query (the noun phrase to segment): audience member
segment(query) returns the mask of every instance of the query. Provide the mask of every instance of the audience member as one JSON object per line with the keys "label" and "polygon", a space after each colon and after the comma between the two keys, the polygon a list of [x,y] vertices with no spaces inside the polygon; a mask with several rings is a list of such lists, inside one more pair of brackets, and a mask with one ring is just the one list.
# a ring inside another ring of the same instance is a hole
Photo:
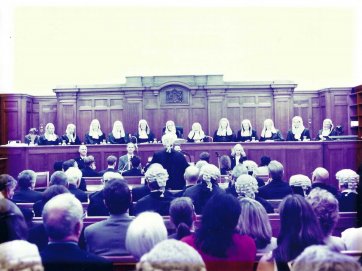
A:
{"label": "audience member", "polygon": [[238,197],[242,197],[254,199],[260,203],[265,209],[266,213],[274,213],[274,210],[270,203],[264,199],[258,196],[258,185],[257,181],[254,177],[247,174],[243,174],[238,177],[235,183],[235,189],[238,196]]}
{"label": "audience member", "polygon": [[28,232],[28,227],[26,223],[25,219],[22,213],[18,207],[14,203],[7,199],[3,198],[0,201],[0,244],[10,241],[15,240],[26,240]]}
{"label": "audience member", "polygon": [[308,176],[301,174],[298,174],[291,176],[289,180],[289,185],[291,188],[294,194],[300,194],[301,196],[306,197],[309,193],[311,189],[311,181]]}
{"label": "audience member", "polygon": [[175,233],[170,235],[169,238],[180,240],[184,237],[191,234],[194,229],[193,224],[196,218],[194,207],[192,201],[189,197],[181,197],[175,199],[171,202],[169,211],[170,217],[171,222],[175,225],[176,231]]}
{"label": "audience member", "polygon": [[42,193],[34,190],[35,185],[36,181],[36,174],[34,171],[30,170],[25,170],[21,172],[20,172],[18,176],[18,189],[15,193],[13,197],[13,201],[17,203],[35,202],[42,199]]}
{"label": "audience member", "polygon": [[72,124],[68,124],[64,135],[60,138],[62,140],[63,144],[72,145],[80,145],[81,143],[80,139],[79,138],[76,133],[76,127],[75,125],[71,123]]}
{"label": "audience member", "polygon": [[324,189],[331,193],[335,196],[337,196],[337,192],[338,193],[336,188],[328,184],[329,180],[329,173],[326,169],[321,167],[318,167],[313,171],[312,176],[312,189],[313,189],[317,187]]}
{"label": "audience member", "polygon": [[113,155],[111,155],[107,157],[107,168],[105,170],[99,171],[99,175],[102,176],[103,176],[104,173],[109,171],[113,172],[117,172],[117,170],[115,169],[117,161],[117,158]]}
{"label": "audience member", "polygon": [[204,160],[200,160],[196,162],[195,166],[196,166],[200,171],[203,166],[208,164],[209,163]]}
{"label": "audience member", "polygon": [[197,214],[201,214],[206,203],[213,195],[224,192],[218,185],[218,181],[220,177],[220,171],[215,165],[211,164],[207,164],[201,168],[200,175],[200,183],[186,189],[183,196],[191,198],[195,207],[195,211]]}
{"label": "audience member", "polygon": [[247,142],[258,140],[256,130],[253,130],[251,123],[249,119],[243,119],[241,123],[241,128],[237,133],[236,137],[236,141]]}
{"label": "audience member", "polygon": [[240,234],[249,236],[254,239],[257,250],[257,253],[265,253],[269,252],[273,250],[277,247],[277,239],[272,236],[272,231],[269,219],[264,207],[260,203],[255,200],[251,198],[246,197],[244,198],[239,198],[239,202],[241,207],[241,213],[239,219],[238,226]]}
{"label": "audience member", "polygon": [[96,165],[94,157],[91,155],[90,155],[85,158],[84,159],[84,168],[81,170],[83,178],[84,177],[98,177],[100,176],[96,170]]}
{"label": "audience member", "polygon": [[134,153],[136,148],[134,143],[130,142],[127,145],[127,154],[124,155],[120,157],[119,156],[118,171],[122,173],[123,172],[131,169],[131,158],[133,158],[135,154]]}
{"label": "audience member", "polygon": [[131,159],[131,169],[126,171],[121,174],[124,176],[144,176],[141,169],[141,161],[140,157],[136,156],[133,156]]}
{"label": "audience member", "polygon": [[87,146],[85,145],[80,145],[78,151],[79,152],[79,156],[75,158],[76,161],[78,165],[79,169],[81,169],[81,170],[85,167],[84,160],[87,156]]}
{"label": "audience member", "polygon": [[82,173],[79,169],[74,167],[69,167],[65,173],[68,179],[68,188],[69,192],[73,194],[78,200],[82,202],[86,202],[88,201],[88,197],[86,193],[78,188],[82,177]]}
{"label": "audience member", "polygon": [[50,186],[55,185],[61,185],[67,188],[69,184],[68,181],[66,174],[62,171],[56,171],[51,175],[50,180]]}
{"label": "audience member", "polygon": [[290,270],[290,264],[298,255],[302,253],[305,248],[311,245],[316,245],[323,244],[323,235],[319,226],[319,224],[312,208],[302,196],[296,194],[292,195],[289,195],[284,198],[280,205],[280,231],[277,240],[277,248],[271,253],[264,255],[259,262],[257,269],[257,271],[261,271],[276,270],[275,265],[278,271],[286,270]]}
{"label": "audience member", "polygon": [[131,253],[136,259],[140,259],[144,254],[148,252],[158,243],[162,241],[167,239],[167,230],[162,217],[158,213],[150,212],[143,212],[134,219],[130,224],[127,231],[126,238],[126,247],[127,251]]}
{"label": "audience member", "polygon": [[139,271],[151,270],[166,271],[206,271],[205,265],[199,253],[193,248],[183,242],[176,240],[164,240],[157,244],[147,253],[142,256],[137,266],[136,270]]}
{"label": "audience member", "polygon": [[292,120],[292,128],[288,131],[287,136],[287,141],[307,141],[311,139],[309,130],[308,129],[304,127],[303,120],[300,116],[294,116]]}
{"label": "audience member", "polygon": [[230,126],[229,122],[227,118],[221,118],[219,122],[219,124],[218,128],[215,132],[213,138],[214,142],[231,142],[235,141],[235,136]]}
{"label": "audience member", "polygon": [[104,258],[91,254],[80,249],[77,244],[83,225],[83,209],[81,203],[72,195],[67,193],[65,194],[61,194],[56,196],[46,203],[43,210],[43,219],[46,231],[49,238],[49,243],[45,249],[40,253],[45,270],[53,271],[51,270],[111,270],[111,265]]}
{"label": "audience member", "polygon": [[105,142],[106,138],[105,134],[102,132],[100,124],[98,120],[99,119],[93,119],[91,122],[89,130],[89,132],[85,134],[85,138],[84,143],[87,144],[100,144],[104,142]]}
{"label": "audience member", "polygon": [[270,162],[268,166],[269,172],[271,179],[269,183],[259,189],[259,196],[265,199],[281,199],[285,197],[287,195],[292,193],[292,191],[290,187],[287,183],[283,181],[284,169],[283,165],[279,162],[275,160],[274,160]]}
{"label": "audience member", "polygon": [[361,267],[359,263],[352,257],[333,251],[329,247],[321,245],[313,245],[306,248],[295,260],[292,267],[292,271],[346,271],[344,270],[353,271],[361,271]]}
{"label": "audience member", "polygon": [[0,177],[0,198],[12,199],[14,195],[15,189],[17,185],[17,181],[10,175],[6,174],[1,174]]}
{"label": "audience member", "polygon": [[166,190],[167,183],[169,176],[166,170],[161,166],[153,166],[148,169],[145,174],[146,179],[151,192],[147,195],[136,202],[133,210],[135,215],[145,211],[153,211],[158,213],[162,215],[168,215],[169,211],[170,203],[174,198],[173,194]]}
{"label": "audience member", "polygon": [[[69,168],[73,167],[77,169],[79,169],[78,164],[75,159],[71,159],[64,161],[62,167],[64,172],[66,172],[68,169]],[[81,178],[80,183],[78,188],[83,191],[87,191],[86,183],[84,178]]]}
{"label": "audience member", "polygon": [[338,201],[332,194],[325,190],[318,188],[314,188],[308,196],[307,200],[312,207],[317,217],[321,229],[324,237],[324,243],[332,249],[338,251],[345,250],[345,245],[341,238],[339,237],[332,236],[332,232],[338,221],[339,217],[339,206]]}
{"label": "audience member", "polygon": [[353,250],[362,251],[362,227],[356,228],[352,227],[354,228],[349,228],[345,230],[341,233],[341,237],[345,245],[347,250]]}
{"label": "audience member", "polygon": [[231,164],[231,160],[229,156],[227,155],[222,155],[219,159],[220,167],[220,171],[221,175],[228,175],[229,173],[232,169]]}
{"label": "audience member", "polygon": [[201,152],[199,156],[199,159],[202,160],[207,161],[205,162],[209,163],[210,155],[208,152]]}
{"label": "audience member", "polygon": [[[96,192],[95,192],[89,196],[89,204],[87,210],[87,215],[90,216],[109,216],[109,211],[104,202],[104,195],[103,191],[104,189],[101,190]],[[121,175],[121,174],[114,172],[106,172],[102,178],[102,182],[104,186],[109,180],[114,179],[120,180],[123,181],[124,179]]]}
{"label": "audience member", "polygon": [[31,244],[26,241],[22,240],[16,240],[12,241],[0,244],[0,270],[5,271],[44,271],[38,249],[35,245]]}
{"label": "audience member", "polygon": [[336,179],[338,180],[340,193],[338,194],[337,198],[339,202],[339,208],[341,212],[354,212],[358,210],[361,210],[362,206],[357,206],[358,202],[357,200],[358,198],[357,188],[359,183],[359,175],[355,171],[348,169],[342,169],[336,173]]}
{"label": "audience member", "polygon": [[60,139],[56,133],[55,135],[55,128],[53,123],[47,123],[45,127],[45,131],[44,134],[39,137],[38,141],[38,145],[57,145],[61,143]]}
{"label": "audience member", "polygon": [[131,204],[131,193],[127,184],[123,181],[116,179],[112,179],[106,183],[103,191],[105,204],[109,211],[110,215],[107,219],[93,224],[89,226],[85,229],[84,234],[87,251],[102,256],[117,256],[129,254],[125,247],[125,242],[127,229],[133,218],[129,216],[128,211]]}
{"label": "audience member", "polygon": [[186,182],[186,188],[191,187],[194,185],[196,185],[199,179],[200,169],[195,166],[190,165],[192,166],[187,167],[184,174],[184,178]]}
{"label": "audience member", "polygon": [[236,198],[225,193],[219,193],[212,197],[207,203],[202,214],[201,225],[194,235],[187,236],[181,240],[185,242],[196,249],[202,257],[208,270],[218,271],[219,270],[253,270],[253,265],[256,253],[256,248],[253,239],[248,236],[239,234],[235,232],[241,210],[240,205]]}
{"label": "audience member", "polygon": [[243,174],[248,174],[248,172],[246,166],[243,164],[237,164],[233,169],[231,173],[231,177],[229,181],[228,187],[225,189],[226,193],[232,194],[233,196],[237,197],[239,196],[235,188],[235,183],[238,177],[242,175]]}
{"label": "audience member", "polygon": [[269,175],[269,173],[268,166],[271,161],[270,157],[266,156],[262,156],[260,160],[260,164],[257,170],[257,175]]}
{"label": "audience member", "polygon": [[121,121],[118,120],[114,122],[112,131],[108,136],[108,142],[112,144],[124,144],[128,143],[129,139],[129,138],[124,129],[123,125]]}
{"label": "audience member", "polygon": [[33,212],[34,210],[35,217],[41,217],[44,205],[52,198],[58,194],[69,193],[69,191],[65,186],[61,185],[50,185],[42,194],[42,199],[34,203],[33,208]]}
{"label": "audience member", "polygon": [[265,184],[264,180],[258,177],[257,174],[257,170],[258,168],[257,163],[251,160],[245,160],[243,163],[247,169],[249,175],[254,177],[257,181],[258,185],[259,188],[265,185]]}
{"label": "audience member", "polygon": [[58,171],[62,171],[63,169],[63,161],[56,161],[55,163],[54,161],[53,168],[54,172]]}
{"label": "audience member", "polygon": [[159,163],[167,170],[169,177],[166,188],[176,190],[182,190],[185,186],[184,174],[185,170],[189,165],[186,160],[183,154],[178,152],[173,149],[174,142],[174,138],[168,134],[163,137],[163,142],[164,150],[154,153],[151,163]]}

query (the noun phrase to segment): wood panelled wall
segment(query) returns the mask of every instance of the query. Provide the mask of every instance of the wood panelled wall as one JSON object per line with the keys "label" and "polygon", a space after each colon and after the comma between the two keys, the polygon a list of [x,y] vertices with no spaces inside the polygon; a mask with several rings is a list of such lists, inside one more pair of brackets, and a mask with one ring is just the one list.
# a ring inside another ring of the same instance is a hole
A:
{"label": "wood panelled wall", "polygon": [[[0,95],[0,106],[1,144],[5,144],[9,140],[23,140],[30,127],[37,127],[41,132],[47,123],[51,122],[55,124],[57,134],[63,135],[68,123],[75,123],[77,127],[77,133],[82,138],[89,129],[89,125],[92,119],[99,118],[104,133],[109,133],[112,129],[113,121],[122,120],[127,133],[136,133],[138,121],[143,118],[147,120],[156,137],[160,139],[162,130],[167,120],[174,120],[177,125],[184,127],[184,138],[188,134],[193,122],[199,121],[206,132],[212,136],[217,127],[219,119],[223,117],[227,117],[234,132],[240,129],[241,120],[248,118],[260,135],[265,118],[273,118],[276,127],[282,131],[285,136],[291,125],[291,120],[294,115],[299,115],[303,118],[305,127],[310,128],[313,138],[321,126],[324,118],[331,118],[335,124],[343,125],[345,129],[345,134],[351,134],[348,116],[348,95],[352,88],[334,88],[312,91],[294,91],[295,84],[288,82],[284,83],[266,82],[224,82],[221,76],[185,76],[167,77],[127,77],[127,83],[123,85],[111,85],[87,87],[60,88],[53,90],[57,95],[44,97],[38,96],[7,94]],[[183,101],[178,103],[166,103],[166,92],[174,89],[183,93]]]}

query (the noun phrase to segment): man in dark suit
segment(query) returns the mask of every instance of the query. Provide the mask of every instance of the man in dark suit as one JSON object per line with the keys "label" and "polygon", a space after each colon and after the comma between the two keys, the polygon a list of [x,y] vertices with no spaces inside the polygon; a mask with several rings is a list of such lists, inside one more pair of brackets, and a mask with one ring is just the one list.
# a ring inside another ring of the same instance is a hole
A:
{"label": "man in dark suit", "polygon": [[140,167],[141,161],[139,157],[137,156],[135,156],[131,158],[131,165],[132,165],[131,169],[126,171],[121,174],[124,176],[142,176],[144,175],[141,171]]}
{"label": "man in dark suit", "polygon": [[102,256],[117,256],[129,254],[125,247],[125,240],[128,227],[133,218],[129,216],[128,211],[131,204],[131,194],[127,184],[123,180],[112,179],[107,182],[103,190],[105,204],[109,211],[110,215],[108,219],[92,224],[85,229],[84,234],[87,251]]}
{"label": "man in dark suit", "polygon": [[82,202],[86,202],[88,201],[88,197],[86,193],[78,188],[82,177],[82,173],[79,169],[74,167],[69,167],[65,173],[68,179],[68,188],[69,192],[73,194],[78,200]]}
{"label": "man in dark suit", "polygon": [[19,190],[14,193],[13,200],[16,204],[17,203],[35,202],[42,199],[42,193],[38,192],[39,191],[34,191],[34,189],[36,181],[36,174],[34,171],[30,170],[23,170],[18,176],[18,184]]}
{"label": "man in dark suit", "polygon": [[[69,168],[74,167],[78,169],[79,168],[78,163],[74,160],[76,159],[70,159],[65,161],[64,161],[62,165],[62,169],[65,173],[68,169]],[[78,188],[83,191],[87,191],[85,179],[83,178],[81,178],[80,183]]]}
{"label": "man in dark suit", "polygon": [[79,152],[79,156],[75,158],[76,163],[77,161],[78,167],[79,169],[83,169],[85,167],[84,162],[84,160],[87,156],[87,146],[85,145],[80,145],[78,151]]}
{"label": "man in dark suit", "polygon": [[337,196],[338,192],[336,188],[328,184],[329,178],[329,173],[326,169],[321,167],[318,167],[313,171],[312,176],[312,189],[318,187],[322,189],[324,189],[331,193],[335,196]]}
{"label": "man in dark suit", "polygon": [[[94,193],[89,196],[89,206],[88,204],[87,212],[88,216],[109,216],[109,211],[104,202],[104,195],[103,191],[104,189],[101,190]],[[114,179],[124,180],[122,176],[118,173],[114,172],[107,172],[102,176],[102,180],[103,184],[106,184],[109,180]]]}
{"label": "man in dark suit", "polygon": [[103,258],[84,251],[79,248],[78,243],[79,238],[83,225],[83,209],[81,203],[72,195],[67,193],[56,196],[49,201],[47,203],[44,207],[43,216],[44,225],[49,238],[49,243],[41,252],[42,263],[47,271],[74,270],[112,270],[112,265]]}
{"label": "man in dark suit", "polygon": [[282,164],[279,162],[275,160],[274,160],[269,163],[268,167],[271,180],[268,184],[264,186],[259,188],[259,191],[258,196],[259,196],[265,199],[281,199],[290,194],[292,194],[292,190],[289,185],[289,184],[283,181],[284,168]]}
{"label": "man in dark suit", "polygon": [[106,172],[117,172],[116,168],[115,170],[117,159],[114,155],[111,155],[107,157],[107,169],[100,171],[99,170],[99,175],[102,176]]}
{"label": "man in dark suit", "polygon": [[184,173],[186,169],[189,165],[186,160],[183,154],[174,150],[173,146],[175,139],[171,134],[167,134],[162,138],[165,149],[161,151],[154,154],[152,159],[151,164],[158,163],[162,165],[167,171],[169,175],[169,179],[166,187],[167,189],[182,190],[185,186]]}
{"label": "man in dark suit", "polygon": [[80,171],[82,171],[82,176],[85,177],[98,177],[100,176],[96,170],[95,160],[93,156],[90,155],[85,158],[84,159],[84,168]]}

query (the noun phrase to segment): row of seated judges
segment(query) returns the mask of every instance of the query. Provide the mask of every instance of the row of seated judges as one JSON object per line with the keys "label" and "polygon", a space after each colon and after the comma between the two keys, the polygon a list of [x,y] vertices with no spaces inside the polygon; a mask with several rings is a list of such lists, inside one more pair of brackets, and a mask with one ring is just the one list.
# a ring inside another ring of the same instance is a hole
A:
{"label": "row of seated judges", "polygon": [[[90,125],[89,131],[85,136],[83,142],[76,133],[76,126],[73,124],[68,124],[64,136],[58,136],[55,132],[55,128],[52,123],[48,123],[45,127],[44,135],[38,136],[36,128],[31,128],[28,135],[25,136],[25,143],[35,145],[57,145],[61,144],[78,145],[82,143],[89,144],[125,144],[129,142],[140,143],[145,143],[158,142],[151,130],[146,120],[140,120],[138,126],[138,131],[133,134],[126,133],[121,121],[115,121],[111,132],[107,135],[101,130],[101,126],[98,120],[94,118]],[[231,128],[228,119],[222,118],[219,122],[219,127],[215,132],[213,137],[206,135],[202,128],[200,123],[196,122],[193,125],[187,137],[187,142],[207,142],[211,141],[218,142],[239,142],[262,141],[283,141],[284,139],[280,130],[276,129],[272,120],[267,118],[264,122],[264,126],[259,137],[256,131],[252,126],[250,120],[244,119],[241,123],[241,129],[235,134]],[[286,141],[308,141],[312,139],[309,130],[304,127],[302,118],[296,115],[292,121],[292,128],[288,131]],[[325,119],[321,130],[319,130],[317,135],[316,140],[328,140],[330,136],[338,135],[331,120]],[[183,138],[183,128],[176,126],[174,122],[169,119],[163,129],[163,134],[171,134],[176,138]]]}
{"label": "row of seated judges", "polygon": [[[46,270],[112,270],[106,256],[132,255],[137,263],[136,270],[198,270],[202,271],[237,270],[255,271],[256,253],[264,253],[256,267],[256,271],[277,270],[349,270],[356,271],[361,269],[357,259],[341,254],[342,250],[362,250],[362,228],[351,228],[344,231],[341,237],[333,236],[332,232],[338,220],[339,208],[340,204],[336,197],[327,190],[336,192],[323,182],[328,176],[328,171],[319,168],[314,171],[312,179],[315,186],[308,194],[296,194],[283,180],[283,167],[278,161],[271,161],[267,167],[271,178],[262,188],[258,189],[258,182],[244,163],[238,164],[233,171],[234,179],[229,187],[232,191],[225,191],[218,186],[220,171],[216,166],[206,162],[200,169],[191,165],[185,172],[186,181],[191,175],[194,179],[184,190],[181,197],[173,198],[165,188],[170,176],[168,171],[159,163],[151,164],[144,175],[150,192],[135,203],[146,209],[141,209],[136,217],[129,214],[133,202],[132,191],[119,173],[107,172],[103,175],[104,185],[102,190],[95,193],[90,200],[98,195],[97,204],[102,204],[108,215],[103,220],[82,228],[84,212],[79,200],[59,181],[52,180],[52,185],[44,193],[51,190],[42,211],[42,223],[34,226],[29,230],[23,215],[13,202],[18,191],[14,191],[17,181],[9,175],[0,175],[0,265],[8,270],[17,270],[12,265],[34,264],[39,271],[43,265]],[[280,231],[278,236],[273,236],[265,207],[257,198],[257,194],[274,195],[284,195],[279,207],[280,219]],[[345,169],[338,172],[336,176],[342,191],[348,194],[358,193],[359,176],[354,171]],[[79,183],[79,168],[68,168],[64,174],[68,183],[74,183],[73,176]],[[175,232],[168,233],[161,211],[166,211],[175,227]],[[26,179],[32,184],[34,181],[31,172],[27,170],[18,176],[18,186]],[[202,204],[200,223],[195,228],[195,210]],[[305,179],[297,176],[294,184],[303,187],[308,185]],[[25,241],[17,241],[26,239],[38,248]],[[333,265],[336,269],[324,269]],[[165,152],[172,155],[169,151],[166,145]]]}

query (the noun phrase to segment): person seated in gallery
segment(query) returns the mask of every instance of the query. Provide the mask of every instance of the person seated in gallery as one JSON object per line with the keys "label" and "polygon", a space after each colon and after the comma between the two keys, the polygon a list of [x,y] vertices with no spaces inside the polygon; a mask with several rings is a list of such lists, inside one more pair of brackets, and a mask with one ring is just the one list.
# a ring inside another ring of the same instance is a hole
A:
{"label": "person seated in gallery", "polygon": [[105,143],[106,137],[104,133],[102,132],[99,120],[97,119],[93,119],[91,122],[90,126],[89,131],[86,135],[85,133],[85,138],[84,143],[87,144],[98,144]]}
{"label": "person seated in gallery", "polygon": [[68,145],[80,145],[81,143],[81,142],[79,138],[76,133],[76,126],[73,124],[68,124],[64,135],[61,138],[62,143],[64,144],[64,143]]}
{"label": "person seated in gallery", "polygon": [[227,118],[221,118],[219,122],[219,126],[217,130],[215,131],[214,136],[213,138],[214,142],[231,142],[235,140],[234,134],[230,126],[229,122]]}
{"label": "person seated in gallery", "polygon": [[150,194],[137,201],[134,207],[133,214],[136,215],[146,211],[152,211],[164,216],[169,214],[169,210],[171,201],[175,198],[172,193],[166,190],[166,184],[169,178],[169,175],[166,169],[164,169],[160,164],[156,166],[154,165],[147,170],[145,174],[145,178],[147,179],[150,190]]}
{"label": "person seated in gallery", "polygon": [[301,174],[295,174],[297,175],[292,175],[289,180],[289,185],[293,191],[293,194],[299,194],[304,197],[305,197],[310,193],[311,189],[311,181],[309,177],[305,175]]}
{"label": "person seated in gallery", "polygon": [[287,141],[310,141],[311,137],[310,138],[310,133],[308,129],[304,127],[302,118],[299,116],[294,116],[292,120],[292,129],[289,130],[287,134]]}
{"label": "person seated in gallery", "polygon": [[333,123],[331,119],[324,119],[323,124],[323,125],[322,129],[318,131],[318,136],[317,134],[316,140],[331,140],[329,136],[337,136],[337,132],[335,131]]}
{"label": "person seated in gallery", "polygon": [[65,173],[66,174],[68,181],[68,188],[69,192],[73,194],[79,201],[83,202],[87,202],[88,200],[88,196],[85,192],[80,189],[79,188],[80,182],[82,177],[82,173],[80,169],[73,167],[69,167]]}
{"label": "person seated in gallery", "polygon": [[177,129],[175,124],[174,121],[170,120],[169,119],[166,123],[165,128],[163,130],[163,135],[170,134],[175,135],[175,139],[180,138],[182,138],[182,134],[180,130],[181,129]]}
{"label": "person seated in gallery", "polygon": [[231,164],[231,160],[229,156],[227,155],[222,155],[219,159],[220,167],[220,171],[221,175],[229,175],[229,174],[232,169]]}
{"label": "person seated in gallery", "polygon": [[359,175],[354,171],[350,169],[342,169],[336,173],[336,179],[338,180],[340,193],[336,196],[339,202],[339,212],[356,212],[357,210],[361,210],[362,206],[357,206],[361,203],[357,200],[359,196],[357,190],[359,182]]}
{"label": "person seated in gallery", "polygon": [[[130,170],[132,166],[131,163],[131,159],[135,156],[135,152],[136,148],[135,144],[131,142],[130,141],[127,145],[126,150],[127,148],[127,152],[126,154],[119,157],[118,167],[118,171],[121,173],[125,171]],[[140,167],[141,169],[141,166]]]}
{"label": "person seated in gallery", "polygon": [[281,132],[277,129],[275,128],[273,120],[269,119],[266,119],[264,122],[264,126],[261,133],[259,141],[283,141],[284,139]]}
{"label": "person seated in gallery", "polygon": [[96,170],[96,165],[94,157],[91,155],[89,156],[87,156],[84,160],[85,167],[81,170],[83,178],[84,177],[98,177],[100,176],[98,172]]}
{"label": "person seated in gallery", "polygon": [[16,203],[27,203],[31,202],[35,203],[37,201],[42,199],[42,193],[37,191],[34,191],[36,180],[36,174],[34,171],[30,170],[25,170],[21,172],[20,172],[18,176],[18,189],[15,193],[13,197],[13,201]]}
{"label": "person seated in gallery", "polygon": [[134,156],[130,159],[131,165],[131,169],[126,171],[121,174],[124,176],[144,176],[144,174],[142,172],[141,165],[141,161],[140,157],[136,156]]}
{"label": "person seated in gallery", "polygon": [[245,152],[241,144],[237,144],[232,148],[230,157],[231,161],[231,169],[233,169],[236,165],[244,163],[242,162],[248,159]]}
{"label": "person seated in gallery", "polygon": [[331,193],[335,196],[337,196],[338,192],[336,188],[330,185],[329,184],[329,173],[326,169],[321,167],[318,167],[313,171],[311,179],[312,183],[312,189],[313,189],[317,187],[324,189]]}
{"label": "person seated in gallery", "polygon": [[125,132],[122,122],[117,120],[117,121],[114,122],[113,128],[111,133],[109,133],[108,138],[108,142],[112,144],[126,144],[129,142],[129,138],[127,134]]}
{"label": "person seated in gallery", "polygon": [[103,170],[99,171],[99,175],[102,176],[106,172],[117,172],[116,165],[117,161],[117,157],[113,155],[109,155],[111,156],[108,156],[106,160],[107,164],[107,168]]}
{"label": "person seated in gallery", "polygon": [[137,140],[138,141],[133,143],[142,143],[153,142],[155,138],[154,134],[152,133],[148,124],[146,120],[145,119],[141,119],[138,124],[138,130],[134,135],[134,136]]}
{"label": "person seated in gallery", "polygon": [[39,137],[38,144],[39,145],[59,145],[61,142],[60,138],[55,133],[55,128],[53,124],[54,123],[48,123],[45,127],[45,133]]}
{"label": "person seated in gallery", "polygon": [[35,128],[30,128],[29,131],[29,133],[25,136],[24,141],[26,144],[31,145],[38,145],[39,136],[38,134],[38,130]]}
{"label": "person seated in gallery", "polygon": [[77,162],[78,166],[79,169],[83,169],[85,167],[84,160],[87,156],[87,146],[85,145],[80,145],[78,149],[79,154],[80,155],[73,159]]}
{"label": "person seated in gallery", "polygon": [[187,141],[190,142],[200,143],[201,142],[207,142],[208,140],[208,138],[206,137],[201,125],[199,122],[196,122],[192,124],[192,128],[187,137]]}
{"label": "person seated in gallery", "polygon": [[241,142],[248,142],[258,140],[257,134],[256,130],[253,130],[252,127],[251,123],[249,119],[244,119],[241,123],[241,128],[237,133],[236,137],[236,141]]}

